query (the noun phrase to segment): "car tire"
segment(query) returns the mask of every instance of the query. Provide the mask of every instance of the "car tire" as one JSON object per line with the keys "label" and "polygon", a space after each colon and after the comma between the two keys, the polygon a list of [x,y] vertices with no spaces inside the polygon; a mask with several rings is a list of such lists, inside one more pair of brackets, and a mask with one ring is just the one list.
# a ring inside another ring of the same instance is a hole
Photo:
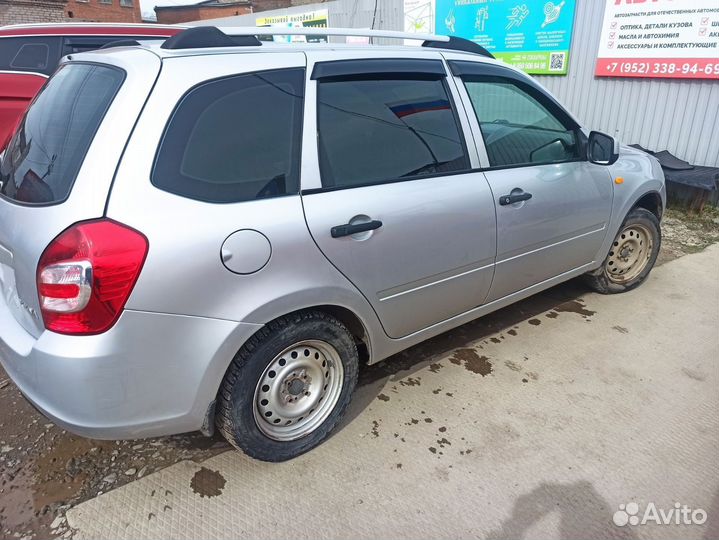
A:
{"label": "car tire", "polygon": [[334,317],[319,311],[304,311],[277,319],[259,330],[238,352],[227,372],[220,389],[217,402],[216,423],[218,429],[231,444],[252,458],[270,462],[286,461],[309,451],[327,439],[342,417],[349,403],[357,381],[358,369],[358,353],[353,337],[342,323]]}
{"label": "car tire", "polygon": [[661,232],[659,220],[653,213],[643,208],[635,208],[630,211],[620,229],[601,267],[585,276],[588,285],[597,292],[604,294],[612,294],[626,292],[639,286],[646,280],[656,261],[661,244]]}

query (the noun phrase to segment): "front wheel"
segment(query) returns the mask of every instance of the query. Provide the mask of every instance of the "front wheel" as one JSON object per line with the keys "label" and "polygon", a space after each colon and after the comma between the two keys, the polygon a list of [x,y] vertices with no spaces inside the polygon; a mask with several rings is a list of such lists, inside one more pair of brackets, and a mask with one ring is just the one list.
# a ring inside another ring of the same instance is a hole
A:
{"label": "front wheel", "polygon": [[628,291],[640,285],[648,276],[656,261],[661,243],[661,236],[660,223],[654,214],[643,208],[634,208],[627,216],[611,247],[609,252],[601,267],[586,276],[588,284],[596,291],[603,294],[610,294]]}
{"label": "front wheel", "polygon": [[291,459],[315,447],[325,440],[341,418],[349,402],[357,380],[358,366],[358,353],[352,336],[343,324],[336,319],[321,312],[308,311],[281,318],[268,324],[247,342],[235,357],[222,384],[219,395],[216,422],[219,430],[231,444],[251,457],[265,461],[277,462]]}

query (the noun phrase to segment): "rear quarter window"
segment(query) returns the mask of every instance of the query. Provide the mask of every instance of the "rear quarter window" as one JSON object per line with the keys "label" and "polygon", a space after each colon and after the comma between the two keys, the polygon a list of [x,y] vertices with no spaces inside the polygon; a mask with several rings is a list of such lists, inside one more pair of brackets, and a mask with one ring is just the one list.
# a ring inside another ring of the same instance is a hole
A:
{"label": "rear quarter window", "polygon": [[0,70],[38,73],[49,75],[55,70],[60,59],[60,51],[62,38],[58,37],[11,37],[7,38],[0,38]]}
{"label": "rear quarter window", "polygon": [[193,89],[180,101],[167,126],[156,160],[151,182],[158,188],[183,197],[213,203],[233,203],[298,193],[304,80],[304,68],[294,68],[243,74],[207,82]]}
{"label": "rear quarter window", "polygon": [[21,203],[46,205],[61,202],[67,198],[90,145],[107,110],[124,80],[124,72],[114,67],[80,63],[65,65],[56,72],[32,104],[6,150],[0,169],[0,194],[4,197]]}

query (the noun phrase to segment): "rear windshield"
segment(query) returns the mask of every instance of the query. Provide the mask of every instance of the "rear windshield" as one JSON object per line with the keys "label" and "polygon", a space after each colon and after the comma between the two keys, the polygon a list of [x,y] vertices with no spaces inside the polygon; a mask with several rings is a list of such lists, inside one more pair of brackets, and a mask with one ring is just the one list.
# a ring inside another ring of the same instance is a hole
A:
{"label": "rear windshield", "polygon": [[19,202],[33,204],[50,204],[64,201],[69,195],[78,172],[90,144],[108,108],[124,79],[124,73],[117,68],[87,64],[70,64],[60,68],[43,89],[30,108],[7,148],[0,169],[0,193],[5,197]]}

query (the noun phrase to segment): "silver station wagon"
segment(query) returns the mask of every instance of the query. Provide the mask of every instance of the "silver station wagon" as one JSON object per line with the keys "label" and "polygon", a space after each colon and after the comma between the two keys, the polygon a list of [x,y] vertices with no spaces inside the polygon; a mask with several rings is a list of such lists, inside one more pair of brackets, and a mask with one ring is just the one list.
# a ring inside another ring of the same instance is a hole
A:
{"label": "silver station wagon", "polygon": [[[321,443],[337,425],[350,400],[361,363],[375,363],[417,343],[580,274],[600,293],[624,292],[645,281],[660,248],[660,220],[665,203],[664,179],[658,161],[601,133],[588,131],[532,78],[496,60],[482,48],[462,39],[376,31],[199,27],[186,30],[160,44],[130,43],[66,57],[30,108],[3,155],[0,170],[0,352],[3,367],[29,401],[58,425],[84,436],[106,439],[149,437],[198,430],[210,435],[216,427],[232,444],[258,460],[287,461]],[[423,39],[421,46],[312,44],[317,34]],[[257,35],[307,33],[309,43],[275,44],[259,40]]]}

